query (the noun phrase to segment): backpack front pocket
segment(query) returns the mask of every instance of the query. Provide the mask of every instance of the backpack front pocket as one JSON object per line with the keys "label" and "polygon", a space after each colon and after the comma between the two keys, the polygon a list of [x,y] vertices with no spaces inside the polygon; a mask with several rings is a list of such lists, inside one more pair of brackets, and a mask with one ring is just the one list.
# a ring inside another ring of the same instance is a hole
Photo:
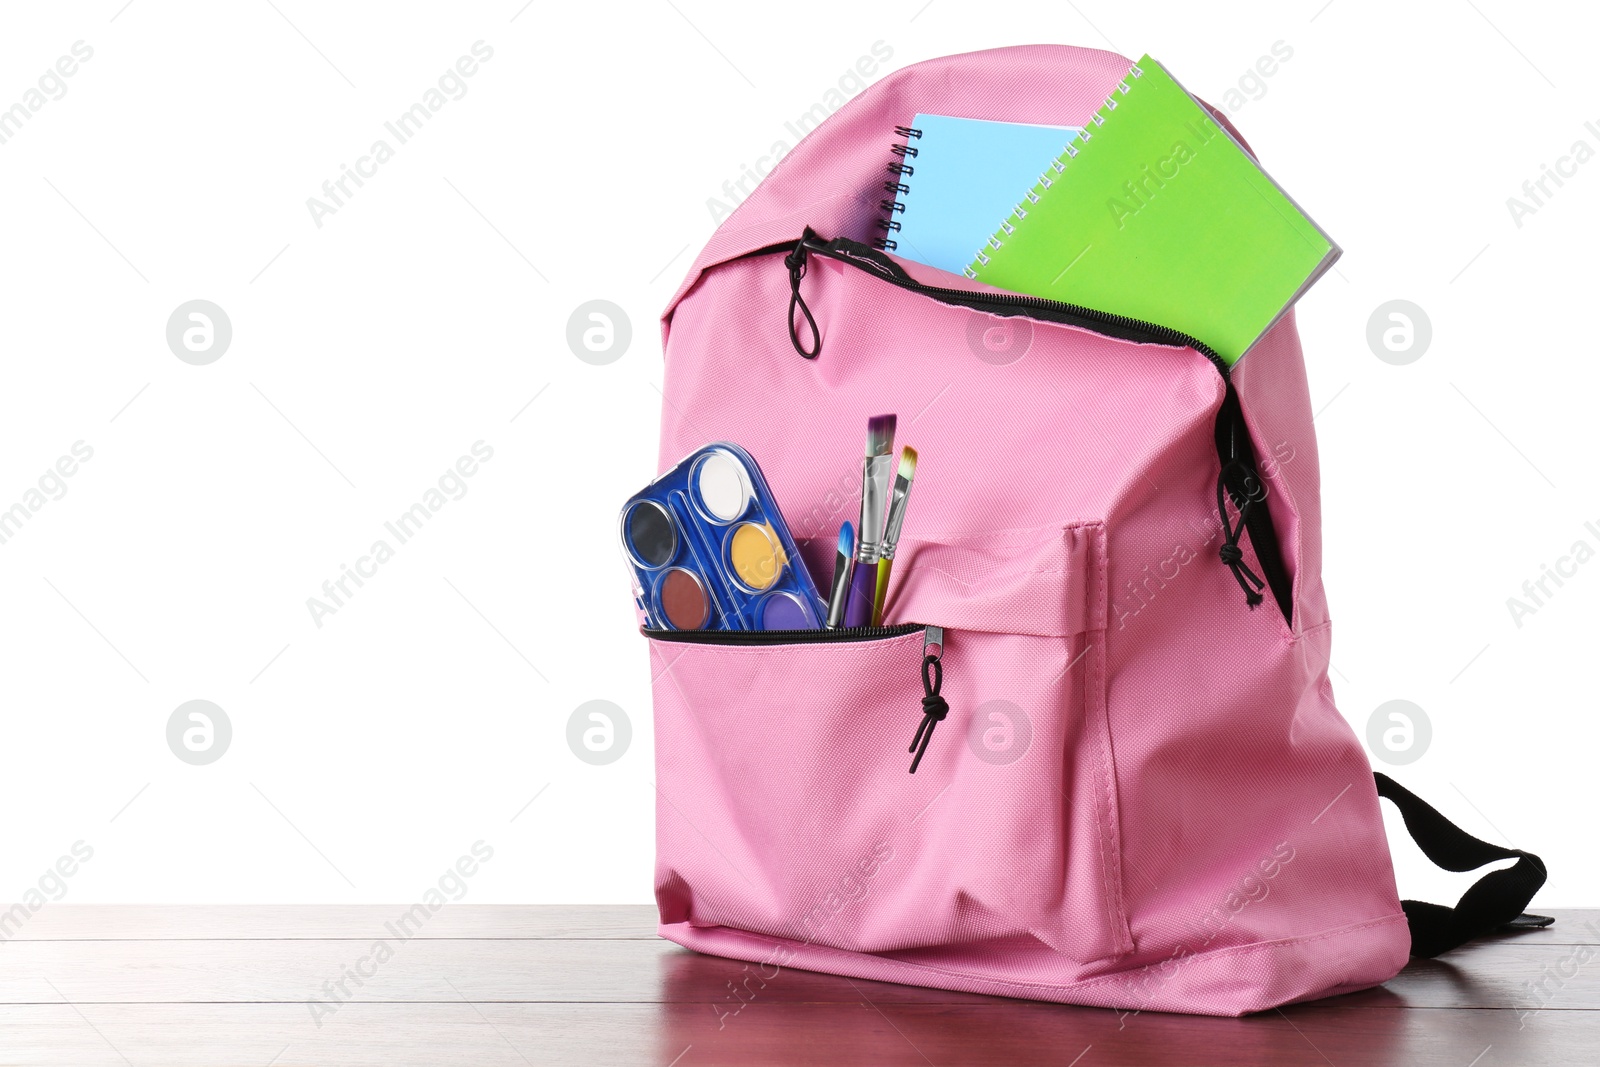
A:
{"label": "backpack front pocket", "polygon": [[[903,541],[897,572],[905,590],[892,615],[928,622],[861,631],[649,633],[657,729],[657,894],[663,925],[722,926],[805,944],[916,959],[919,948],[1027,938],[1083,963],[1123,954],[1131,948],[1122,901],[1115,781],[1106,721],[1104,527],[1087,524],[968,537]],[[932,736],[917,772],[908,774],[919,730],[931,718]],[[943,722],[926,713],[942,702],[950,709]],[[939,653],[936,676],[927,660]]]}

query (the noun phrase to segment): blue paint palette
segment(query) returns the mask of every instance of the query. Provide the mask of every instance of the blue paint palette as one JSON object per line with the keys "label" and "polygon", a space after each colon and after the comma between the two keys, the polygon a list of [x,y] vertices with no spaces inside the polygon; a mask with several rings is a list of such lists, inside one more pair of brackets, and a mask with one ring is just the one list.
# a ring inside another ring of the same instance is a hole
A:
{"label": "blue paint palette", "polygon": [[719,442],[698,449],[627,501],[619,517],[619,540],[633,577],[636,600],[652,628],[682,630],[777,630],[821,628],[826,610],[758,465],[746,451],[733,443]]}

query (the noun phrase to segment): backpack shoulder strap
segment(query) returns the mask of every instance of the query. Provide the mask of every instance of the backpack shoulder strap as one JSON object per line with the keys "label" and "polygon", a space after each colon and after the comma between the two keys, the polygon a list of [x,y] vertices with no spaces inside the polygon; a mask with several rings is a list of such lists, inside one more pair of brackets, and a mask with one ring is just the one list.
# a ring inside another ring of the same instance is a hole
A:
{"label": "backpack shoulder strap", "polygon": [[1413,839],[1432,863],[1451,872],[1466,872],[1500,860],[1515,859],[1513,866],[1487,872],[1463,894],[1455,908],[1407,899],[1401,902],[1412,936],[1411,956],[1432,958],[1483,935],[1502,928],[1519,929],[1541,928],[1554,924],[1552,917],[1523,914],[1523,910],[1547,879],[1545,864],[1535,854],[1487,843],[1468,834],[1414,794],[1380,772],[1374,772],[1378,795],[1396,804]]}

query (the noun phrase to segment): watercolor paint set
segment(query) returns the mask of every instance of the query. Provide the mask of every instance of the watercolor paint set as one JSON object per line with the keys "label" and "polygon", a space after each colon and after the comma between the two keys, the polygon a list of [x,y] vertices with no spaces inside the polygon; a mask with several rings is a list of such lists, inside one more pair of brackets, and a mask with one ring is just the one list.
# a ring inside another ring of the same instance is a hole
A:
{"label": "watercolor paint set", "polygon": [[635,600],[647,628],[662,630],[797,630],[855,628],[882,625],[889,579],[917,461],[916,450],[905,447],[891,482],[892,448],[896,417],[882,414],[869,420],[863,466],[862,504],[857,525],[845,521],[839,531],[838,553],[828,599],[820,597],[773,495],[754,458],[737,444],[716,441],[694,452],[627,501],[619,517],[619,541],[633,577]]}
{"label": "watercolor paint set", "polygon": [[821,628],[826,611],[773,496],[754,459],[737,444],[718,442],[697,450],[627,501],[620,515],[619,538],[633,576],[636,600],[651,628],[679,630],[780,630]]}

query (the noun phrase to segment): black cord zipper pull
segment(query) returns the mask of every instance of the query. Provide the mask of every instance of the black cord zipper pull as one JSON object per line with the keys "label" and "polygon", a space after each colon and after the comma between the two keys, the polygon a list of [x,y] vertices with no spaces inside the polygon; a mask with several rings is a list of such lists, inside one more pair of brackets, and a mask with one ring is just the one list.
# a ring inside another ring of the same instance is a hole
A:
{"label": "black cord zipper pull", "polygon": [[921,671],[925,692],[922,702],[923,717],[908,751],[915,754],[909,772],[915,773],[926,751],[936,725],[945,719],[949,710],[948,704],[940,694],[942,683],[942,651],[943,631],[941,627],[929,626],[925,628],[924,653]]}
{"label": "black cord zipper pull", "polygon": [[[1245,594],[1248,607],[1253,609],[1264,600],[1261,591],[1266,583],[1245,563],[1239,540],[1245,531],[1250,510],[1257,502],[1251,491],[1251,482],[1258,482],[1249,466],[1234,458],[1222,467],[1217,480],[1217,505],[1224,535],[1218,557],[1229,567]],[[1231,495],[1238,512],[1237,525],[1230,524],[1226,503]],[[1236,484],[1229,485],[1230,474],[1234,475]]]}
{"label": "black cord zipper pull", "polygon": [[[795,351],[805,359],[814,359],[820,354],[821,339],[815,318],[801,295],[800,288],[801,281],[806,271],[806,240],[812,236],[808,229],[806,235],[784,259],[784,264],[788,268],[791,292],[787,321],[790,339]],[[813,344],[809,350],[801,343],[795,313],[797,308],[802,313],[809,328]]]}

